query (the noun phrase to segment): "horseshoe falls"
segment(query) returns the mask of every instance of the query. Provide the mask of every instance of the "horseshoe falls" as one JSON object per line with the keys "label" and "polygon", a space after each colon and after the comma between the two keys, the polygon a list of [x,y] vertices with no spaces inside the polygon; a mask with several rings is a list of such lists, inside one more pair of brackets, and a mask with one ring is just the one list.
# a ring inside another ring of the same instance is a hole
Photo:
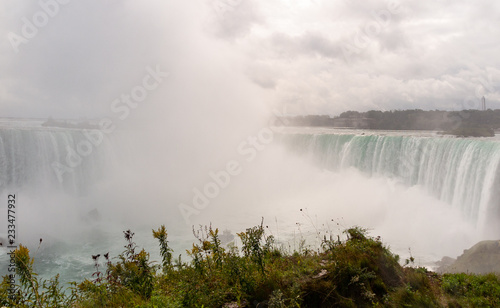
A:
{"label": "horseshoe falls", "polygon": [[22,189],[41,190],[57,190],[79,195],[85,193],[92,183],[102,177],[104,168],[109,161],[110,150],[109,142],[103,134],[90,130],[53,128],[53,129],[40,128],[0,128],[0,192],[9,189],[18,191]]}
{"label": "horseshoe falls", "polygon": [[[176,137],[161,139],[162,131],[158,131],[158,136],[131,129],[104,134],[94,130],[44,127],[32,121],[0,124],[0,197],[5,207],[8,194],[16,194],[16,218],[19,241],[36,250],[41,236],[44,240],[38,255],[40,273],[48,278],[60,272],[63,281],[82,280],[93,272],[92,254],[109,252],[117,256],[123,249],[122,231],[129,228],[136,232],[138,241],[158,259],[157,244],[151,236],[151,229],[166,223],[175,253],[181,253],[193,243],[192,225],[212,225],[238,232],[261,222],[262,216],[279,240],[293,242],[306,233],[312,238],[311,248],[316,249],[316,229],[341,233],[343,229],[356,225],[369,228],[374,236],[381,235],[403,258],[409,246],[416,258],[423,255],[427,261],[438,260],[445,255],[455,256],[478,240],[498,237],[500,212],[500,142],[496,138],[468,139],[441,137],[419,132],[393,133],[377,131],[314,130],[304,128],[273,134],[274,142],[263,142],[256,148],[245,135],[240,143],[202,139],[194,140],[172,133]],[[184,223],[178,208],[179,204],[193,205],[208,188],[212,189],[223,176],[229,162],[239,166],[239,173],[226,178],[217,195],[211,195],[208,204],[191,216],[192,226]],[[4,218],[0,223],[0,237],[4,237],[7,226]],[[7,264],[6,249],[0,249],[0,263]],[[178,145],[180,140],[193,147],[183,152]],[[235,152],[219,151],[221,144]]]}
{"label": "horseshoe falls", "polygon": [[442,137],[422,137],[409,135],[345,134],[316,133],[306,134],[299,133],[281,135],[282,140],[292,152],[299,153],[306,156],[322,168],[336,172],[350,168],[355,168],[370,177],[390,177],[407,186],[419,186],[433,196],[460,210],[464,217],[475,225],[478,230],[495,228],[500,217],[500,173],[499,169],[500,155],[500,142],[493,139],[473,139]]}
{"label": "horseshoe falls", "polygon": [[[18,243],[37,243],[40,237],[59,239],[73,238],[89,225],[89,212],[103,209],[103,204],[96,197],[96,189],[114,168],[115,157],[112,143],[106,134],[94,129],[81,129],[53,127],[49,128],[41,126],[41,121],[28,120],[11,122],[5,121],[0,123],[0,197],[6,201],[8,195],[15,195],[17,204],[15,210],[18,233]],[[7,228],[6,221],[0,221],[0,239]]]}
{"label": "horseshoe falls", "polygon": [[[51,277],[59,271],[63,280],[69,281],[81,277],[83,273],[87,273],[89,264],[86,253],[82,251],[87,243],[99,244],[88,235],[96,226],[96,221],[102,213],[101,208],[105,202],[100,202],[95,196],[96,188],[112,169],[115,159],[112,141],[104,134],[94,129],[52,128],[41,127],[41,121],[31,120],[21,120],[11,121],[3,119],[0,123],[0,196],[3,205],[0,226],[0,239],[6,247],[7,219],[7,195],[15,195],[16,201],[14,211],[15,219],[15,244],[28,246],[30,250],[37,251],[37,269],[42,276]],[[8,256],[7,249],[0,249],[0,271],[7,273],[6,269]],[[41,237],[44,243],[37,249]],[[82,241],[77,246],[73,245],[78,241]],[[106,234],[102,232],[98,237],[102,237]]]}

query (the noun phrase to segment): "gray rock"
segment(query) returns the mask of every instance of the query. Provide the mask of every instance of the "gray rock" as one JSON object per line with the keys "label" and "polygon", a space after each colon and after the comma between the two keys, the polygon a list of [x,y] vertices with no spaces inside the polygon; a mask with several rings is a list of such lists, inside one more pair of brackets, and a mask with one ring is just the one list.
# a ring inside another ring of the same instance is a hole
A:
{"label": "gray rock", "polygon": [[500,274],[500,240],[491,240],[487,241],[481,241],[469,249],[464,250],[464,253],[453,262],[449,263],[451,258],[445,260],[446,256],[441,262],[438,272],[455,273],[467,273],[482,274],[495,272]]}
{"label": "gray rock", "polygon": [[457,260],[448,256],[444,256],[440,261],[435,262],[438,267],[436,271],[436,272],[441,273],[447,272],[446,271],[446,269],[454,263]]}

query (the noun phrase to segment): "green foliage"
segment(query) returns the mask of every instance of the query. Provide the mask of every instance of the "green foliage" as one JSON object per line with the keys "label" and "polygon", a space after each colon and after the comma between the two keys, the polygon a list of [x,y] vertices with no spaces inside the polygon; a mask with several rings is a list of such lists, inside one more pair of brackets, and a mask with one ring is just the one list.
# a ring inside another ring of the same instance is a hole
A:
{"label": "green foliage", "polygon": [[97,278],[92,281],[86,280],[78,285],[78,291],[82,295],[81,304],[82,307],[115,307],[128,306],[132,304],[136,305],[150,299],[154,289],[155,275],[156,269],[149,260],[149,254],[143,249],[136,253],[137,246],[133,240],[134,233],[128,230],[123,232],[126,241],[125,250],[118,257],[119,261],[113,264],[109,259],[108,254],[104,255],[107,260],[107,269],[105,277],[98,269],[98,259],[100,255],[93,256],[96,263],[96,272],[92,275]]}
{"label": "green foliage", "polygon": [[403,280],[404,284],[400,287],[394,289],[385,299],[385,304],[390,307],[441,307],[439,301],[439,297],[441,297],[441,291],[438,285],[439,281],[437,274],[429,272],[424,268],[410,268],[404,268],[403,273]]}
{"label": "green foliage", "polygon": [[483,125],[476,124],[474,125],[462,123],[459,127],[443,132],[440,133],[442,134],[446,134],[453,135],[459,137],[493,137],[496,135],[495,134],[494,130],[490,127]]}
{"label": "green foliage", "polygon": [[134,294],[131,290],[119,285],[110,286],[108,283],[98,283],[94,281],[86,280],[77,286],[79,295],[76,307],[83,307],[87,308],[96,307],[133,307],[143,302],[140,296]]}
{"label": "green foliage", "polygon": [[162,226],[157,230],[153,230],[153,235],[159,242],[163,272],[149,261],[149,254],[143,250],[138,251],[131,230],[124,231],[126,242],[125,249],[117,258],[118,262],[111,262],[108,254],[104,254],[106,269],[103,274],[100,270],[99,255],[92,256],[95,262],[95,272],[92,280],[87,279],[78,284],[73,283],[68,292],[64,293],[57,276],[47,281],[39,281],[33,270],[33,260],[29,255],[29,250],[23,246],[16,250],[15,257],[19,282],[17,296],[13,302],[6,297],[9,284],[7,276],[0,285],[0,303],[5,306],[22,307],[129,307],[141,308],[172,307],[305,307],[500,307],[500,279],[494,275],[447,274],[442,276],[428,271],[424,268],[412,268],[409,260],[406,267],[400,266],[398,256],[391,253],[378,238],[368,237],[366,228],[354,227],[344,231],[347,239],[343,240],[323,237],[322,252],[304,249],[291,253],[284,253],[277,248],[273,237],[267,235],[262,223],[238,234],[243,244],[239,249],[234,244],[226,247],[221,244],[218,230],[208,226],[192,232],[198,240],[188,252],[191,257],[191,261],[183,263],[179,258],[173,266],[172,251],[168,245],[166,228]]}
{"label": "green foliage", "polygon": [[168,239],[167,241],[168,234],[164,225],[162,225],[157,231],[153,230],[153,237],[157,239],[158,239],[160,247],[160,255],[162,256],[162,260],[163,272],[167,272],[172,269],[172,254],[173,250],[168,246]]}
{"label": "green foliage", "polygon": [[264,273],[264,247],[262,243],[264,236],[264,230],[262,224],[261,225],[246,229],[246,232],[242,232],[237,234],[240,238],[242,242],[242,250],[245,257],[249,258],[258,265],[263,275]]}
{"label": "green foliage", "polygon": [[354,307],[369,306],[375,303],[380,303],[388,293],[390,288],[394,288],[402,285],[402,269],[394,255],[377,239],[373,239],[366,236],[366,229],[355,227],[345,231],[348,239],[344,242],[330,240],[331,243],[324,241],[323,246],[328,248],[327,252],[321,255],[326,261],[325,269],[327,274],[320,280],[313,280],[306,284],[305,288],[306,294],[305,301],[310,306],[320,305],[320,303],[327,303],[333,306],[350,306]]}
{"label": "green foliage", "polygon": [[436,299],[432,293],[412,289],[410,286],[406,285],[406,286],[402,288],[398,288],[387,297],[385,302],[385,306],[390,307],[398,308],[403,307],[420,307],[425,308],[438,307],[442,307]]}
{"label": "green foliage", "polygon": [[500,307],[500,281],[499,277],[493,274],[481,275],[467,274],[461,273],[459,274],[444,274],[442,280],[442,288],[447,294],[454,297],[459,305],[467,307]]}
{"label": "green foliage", "polygon": [[59,283],[59,274],[49,280],[39,280],[33,269],[34,260],[30,255],[29,249],[23,245],[19,245],[19,247],[13,252],[13,256],[15,263],[16,274],[14,280],[18,279],[15,285],[16,292],[14,298],[9,298],[8,295],[11,287],[9,275],[4,276],[0,288],[0,304],[5,306],[18,307],[69,307],[75,300],[77,295],[74,287],[70,288],[70,292],[65,293]]}

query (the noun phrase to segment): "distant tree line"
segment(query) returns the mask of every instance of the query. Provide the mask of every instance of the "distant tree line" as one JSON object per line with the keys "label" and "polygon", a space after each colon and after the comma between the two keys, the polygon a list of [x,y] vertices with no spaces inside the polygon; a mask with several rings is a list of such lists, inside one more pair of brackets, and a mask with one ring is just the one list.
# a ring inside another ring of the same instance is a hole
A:
{"label": "distant tree line", "polygon": [[312,126],[335,127],[341,127],[388,130],[434,130],[452,133],[458,131],[465,132],[470,129],[475,131],[482,130],[492,131],[500,128],[500,109],[482,111],[478,110],[448,111],[435,110],[429,111],[416,109],[412,110],[395,110],[387,111],[371,110],[366,112],[348,111],[342,113],[336,117],[331,117],[327,115],[314,115],[283,117],[278,120],[283,123],[289,126]]}

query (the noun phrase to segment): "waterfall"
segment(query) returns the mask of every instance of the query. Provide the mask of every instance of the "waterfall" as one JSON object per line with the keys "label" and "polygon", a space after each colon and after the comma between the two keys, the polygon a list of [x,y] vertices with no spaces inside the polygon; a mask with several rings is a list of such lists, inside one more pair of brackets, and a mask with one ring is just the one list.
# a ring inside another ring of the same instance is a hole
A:
{"label": "waterfall", "polygon": [[17,190],[26,188],[33,189],[58,189],[74,194],[84,194],[92,182],[102,177],[104,168],[109,162],[110,149],[109,140],[102,132],[95,130],[56,128],[28,127],[0,127],[0,193],[6,189]]}
{"label": "waterfall", "polygon": [[499,172],[500,152],[500,142],[492,140],[437,137],[395,136],[340,134],[283,134],[280,139],[294,151],[307,155],[322,167],[333,171],[337,171],[351,167],[357,168],[369,176],[382,176],[396,178],[408,186],[419,185],[423,187],[431,194],[455,207],[459,208],[466,217],[481,227],[487,224],[492,215],[498,215],[500,206],[498,202],[498,187],[500,180]]}

